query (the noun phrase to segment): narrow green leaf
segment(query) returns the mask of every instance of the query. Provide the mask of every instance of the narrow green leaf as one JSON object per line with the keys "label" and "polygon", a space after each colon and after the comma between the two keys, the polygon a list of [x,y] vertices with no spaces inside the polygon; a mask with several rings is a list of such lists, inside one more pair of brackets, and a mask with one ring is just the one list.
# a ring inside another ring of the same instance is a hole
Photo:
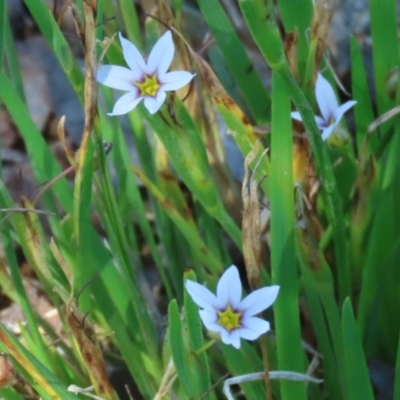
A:
{"label": "narrow green leaf", "polygon": [[400,176],[395,180],[392,186],[381,192],[372,223],[368,228],[368,240],[366,246],[365,264],[363,270],[361,292],[359,296],[358,313],[358,322],[365,346],[366,353],[369,357],[374,356],[380,347],[386,348],[387,356],[395,360],[394,356],[397,348],[397,338],[400,326],[400,321],[390,317],[399,311],[398,301],[394,301],[393,298],[398,299],[398,288],[397,284],[399,272],[395,266],[400,255],[400,229],[399,220],[397,216],[398,204],[400,194],[398,188]]}
{"label": "narrow green leaf", "polygon": [[351,304],[350,299],[346,299],[343,305],[342,330],[345,353],[345,359],[347,383],[348,390],[347,399],[352,400],[357,400],[361,399],[366,400],[374,400],[374,396],[370,380],[367,366],[358,330],[357,324],[355,320]]}
{"label": "narrow green leaf", "polygon": [[[241,0],[240,4],[243,14],[253,36],[260,50],[272,69],[280,74],[293,101],[302,118],[307,131],[318,175],[322,182],[322,195],[329,221],[332,226],[339,286],[339,295],[341,302],[350,292],[350,281],[349,250],[346,238],[346,228],[341,199],[339,195],[330,157],[326,144],[322,141],[320,131],[316,124],[313,112],[305,96],[300,90],[289,69],[284,57],[283,46],[277,28],[270,22],[265,10],[259,0]],[[290,113],[290,108],[286,111]]]}
{"label": "narrow green leaf", "polygon": [[128,0],[118,0],[119,8],[121,17],[126,31],[127,37],[132,42],[136,45],[139,50],[143,48],[141,41],[141,35],[139,22],[138,17],[136,11],[135,4]]}
{"label": "narrow green leaf", "polygon": [[252,64],[239,38],[226,14],[218,0],[198,0],[198,4],[208,24],[225,59],[226,63],[239,87],[248,106],[257,122],[260,124],[269,120],[270,106],[270,100],[262,82]]}
{"label": "narrow green leaf", "polygon": [[[51,363],[45,348],[45,345],[42,337],[39,331],[39,328],[35,313],[29,300],[23,283],[14,249],[14,245],[11,239],[11,231],[6,225],[0,226],[0,236],[5,255],[9,268],[12,280],[18,299],[18,303],[22,310],[27,323],[28,333],[34,344],[31,350],[39,360],[47,366],[50,367]],[[7,206],[2,194],[0,194],[0,208],[6,208]]]}
{"label": "narrow green leaf", "polygon": [[[101,111],[100,116],[101,129],[104,140],[112,141],[113,145],[113,150],[109,157],[114,160],[114,166],[116,170],[119,181],[118,185],[117,202],[122,219],[130,218],[134,209],[134,215],[137,220],[161,277],[169,298],[172,299],[172,291],[171,284],[167,278],[165,269],[161,259],[153,233],[152,228],[146,215],[146,209],[140,194],[139,188],[134,176],[131,172],[131,163],[123,133],[117,119],[106,119],[105,115]],[[132,126],[135,133],[135,142],[138,152],[142,155],[141,159],[141,163],[150,176],[153,176],[152,154],[144,131],[141,127]],[[156,220],[160,221],[159,211],[156,209]],[[164,235],[160,235],[160,240],[164,241]]]}
{"label": "narrow green leaf", "polygon": [[335,290],[333,277],[330,269],[324,260],[322,254],[318,255],[318,261],[312,267],[306,263],[306,252],[310,252],[315,253],[309,248],[313,245],[303,237],[308,233],[297,227],[297,252],[299,259],[307,302],[313,327],[318,340],[318,349],[322,354],[323,357],[321,361],[324,366],[324,381],[330,398],[338,399],[345,399],[346,390],[344,374],[344,355],[343,346],[340,328],[340,317],[335,298]]}
{"label": "narrow green leaf", "polygon": [[[356,134],[358,153],[360,154],[364,142],[366,133],[368,126],[374,119],[372,104],[370,93],[369,84],[368,86],[362,55],[358,44],[356,38],[351,37],[350,41],[351,47],[351,66],[352,88],[352,97],[357,101],[357,105],[354,109],[355,120],[356,124]],[[378,139],[377,134],[375,131],[370,139],[370,142],[367,148],[376,149],[378,144]]]}
{"label": "narrow green leaf", "polygon": [[11,355],[13,360],[17,361],[17,369],[39,394],[45,399],[61,398],[67,400],[76,400],[76,395],[73,394],[67,391],[67,385],[63,383],[27,350],[14,336],[10,334],[4,326],[0,324],[0,351],[5,353]]}
{"label": "narrow green leaf", "polygon": [[[253,127],[238,106],[227,93],[214,73],[206,61],[196,54],[192,53],[194,59],[210,94],[213,103],[227,125],[229,129],[244,157],[252,150],[258,141],[258,138]],[[264,178],[269,175],[269,165],[268,158],[263,156],[263,150],[261,145],[259,153],[251,165],[253,168],[260,160],[256,175],[266,193],[268,193],[268,186]]]}
{"label": "narrow green leaf", "polygon": [[[14,120],[20,131],[23,137],[35,176],[39,183],[43,183],[52,179],[62,171],[50,150],[46,144],[43,136],[37,128],[31,118],[28,109],[12,86],[10,81],[4,73],[0,74],[0,88],[1,86],[0,96]],[[72,201],[71,190],[66,179],[64,177],[52,186],[52,190],[56,193],[59,200],[65,210],[72,210]],[[50,200],[45,194],[44,200]]]}
{"label": "narrow green leaf", "polygon": [[312,0],[300,0],[296,1],[278,0],[279,11],[284,26],[285,32],[292,32],[296,30],[298,35],[298,42],[297,53],[299,69],[303,74],[306,70],[306,67],[308,55],[309,28],[311,24],[313,5]]}
{"label": "narrow green leaf", "polygon": [[0,2],[0,70],[3,66],[3,53],[5,38],[5,28],[7,19],[6,8],[6,3],[7,2],[4,1]]}
{"label": "narrow green leaf", "polygon": [[180,100],[176,99],[174,102],[174,115],[167,113],[165,108],[161,110],[158,114],[151,115],[140,106],[143,115],[157,134],[165,147],[171,161],[178,173],[195,197],[214,218],[216,218],[228,235],[230,235],[237,246],[241,248],[241,234],[240,230],[224,208],[220,195],[214,181],[213,181],[206,151],[199,132],[188,112]]}
{"label": "narrow green leaf", "polygon": [[[273,72],[272,101],[271,173],[270,192],[271,214],[271,240],[273,244],[271,248],[271,262],[273,282],[280,285],[280,292],[274,307],[276,328],[278,361],[279,369],[303,372],[304,364],[304,359],[301,347],[300,322],[298,312],[298,279],[294,232],[295,224],[294,204],[293,159],[292,130],[290,116],[290,99],[285,86],[279,73]],[[280,381],[282,399],[306,399],[305,384],[288,381]]]}
{"label": "narrow green leaf", "polygon": [[282,43],[279,32],[273,21],[273,17],[268,13],[272,10],[267,10],[264,3],[259,0],[240,0],[239,4],[242,12],[253,38],[260,49],[263,56],[270,66],[270,67],[275,69],[281,67],[285,62],[285,57]]}
{"label": "narrow green leaf", "polygon": [[[10,24],[10,21],[7,19],[4,26],[4,52],[7,68],[4,69],[9,75],[11,81],[20,98],[25,102],[25,95],[19,63],[17,54],[17,50],[14,42]],[[1,61],[0,64],[0,71],[1,69]]]}
{"label": "narrow green leaf", "polygon": [[317,337],[318,349],[323,357],[321,361],[324,372],[324,383],[326,386],[326,390],[330,398],[334,398],[338,400],[343,398],[341,393],[340,386],[337,381],[338,379],[338,366],[336,361],[335,352],[331,342],[328,328],[324,316],[324,311],[313,282],[311,276],[304,275],[305,292],[311,320],[315,332]]}
{"label": "narrow green leaf", "polygon": [[167,196],[157,186],[152,184],[148,178],[139,170],[135,168],[135,172],[162,207],[184,236],[186,240],[200,260],[211,270],[215,272],[221,272],[221,263],[209,249],[205,245],[199,234],[192,218],[187,215],[181,215],[175,205],[171,203]]}
{"label": "narrow green leaf", "polygon": [[370,15],[371,21],[371,31],[372,41],[374,74],[375,78],[376,102],[379,113],[382,114],[390,109],[394,105],[394,101],[390,98],[385,88],[385,82],[389,73],[394,67],[398,66],[399,58],[398,38],[397,35],[398,30],[396,6],[396,0],[390,0],[383,1],[377,0],[369,0]]}
{"label": "narrow green leaf", "polygon": [[20,396],[13,388],[9,387],[5,387],[0,389],[0,397],[6,400],[24,400],[24,397]]}
{"label": "narrow green leaf", "polygon": [[193,399],[196,394],[195,391],[194,380],[198,378],[192,372],[190,366],[191,362],[187,347],[186,341],[184,337],[183,325],[180,314],[177,302],[174,299],[169,305],[168,309],[169,323],[169,340],[173,359],[180,383],[182,384],[188,397]]}
{"label": "narrow green leaf", "polygon": [[47,2],[42,0],[24,0],[24,2],[33,17],[46,40],[56,56],[61,66],[68,77],[70,82],[78,95],[82,97],[83,95],[83,75],[75,60],[70,47],[53,16]]}

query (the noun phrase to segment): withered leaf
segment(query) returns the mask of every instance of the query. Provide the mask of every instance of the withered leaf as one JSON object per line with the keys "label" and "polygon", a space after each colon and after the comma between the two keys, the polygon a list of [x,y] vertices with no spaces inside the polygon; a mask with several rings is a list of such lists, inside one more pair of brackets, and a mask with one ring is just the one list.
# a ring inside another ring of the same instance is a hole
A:
{"label": "withered leaf", "polygon": [[243,252],[246,268],[247,275],[250,285],[253,290],[260,286],[260,273],[262,252],[261,245],[261,235],[260,212],[258,198],[258,184],[254,172],[249,179],[250,165],[257,155],[261,143],[257,141],[255,146],[245,159],[245,174],[242,186],[243,214],[242,225],[243,248]]}

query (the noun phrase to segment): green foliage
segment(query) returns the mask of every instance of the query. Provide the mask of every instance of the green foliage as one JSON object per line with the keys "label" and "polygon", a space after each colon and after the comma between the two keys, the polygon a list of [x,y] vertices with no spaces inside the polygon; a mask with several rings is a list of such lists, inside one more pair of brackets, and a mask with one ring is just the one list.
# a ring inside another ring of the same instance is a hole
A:
{"label": "green foliage", "polygon": [[[274,330],[267,335],[271,369],[306,373],[314,356],[320,365],[311,374],[325,381],[319,385],[281,380],[272,387],[275,400],[374,399],[367,361],[377,358],[395,369],[394,400],[400,400],[400,301],[398,260],[400,256],[400,125],[396,114],[371,129],[374,119],[393,109],[400,99],[400,79],[389,94],[386,85],[389,75],[396,77],[399,59],[395,0],[369,0],[374,77],[369,76],[357,38],[350,38],[351,87],[355,120],[354,145],[332,150],[323,140],[315,121],[314,75],[327,66],[314,64],[319,38],[310,37],[314,1],[279,0],[275,4],[261,0],[239,0],[237,12],[272,74],[272,91],[268,93],[229,10],[218,0],[198,0],[198,9],[189,9],[184,1],[159,2],[161,10],[137,9],[131,0],[99,0],[93,37],[97,39],[96,55],[106,54],[101,64],[124,65],[119,39],[107,44],[99,42],[121,31],[145,55],[166,26],[176,29],[174,67],[197,73],[192,86],[170,95],[157,113],[151,114],[140,104],[123,120],[105,115],[114,105],[114,92],[98,84],[100,109],[93,116],[94,130],[71,162],[75,170],[83,152],[86,159],[73,188],[62,172],[56,158],[34,122],[27,105],[17,53],[4,1],[0,1],[0,102],[7,110],[21,135],[37,185],[48,183],[58,176],[36,204],[24,197],[16,204],[4,183],[0,180],[1,235],[0,290],[21,308],[24,317],[19,336],[0,324],[0,351],[5,353],[20,377],[43,398],[77,398],[66,389],[71,383],[83,387],[91,385],[87,367],[68,324],[66,308],[73,300],[85,317],[75,321],[104,356],[107,364],[127,367],[143,398],[215,399],[223,398],[222,383],[225,378],[263,371],[263,344],[242,340],[240,352],[218,340],[210,344],[195,304],[183,287],[187,278],[214,288],[217,278],[242,251],[242,205],[239,188],[228,167],[221,136],[228,131],[245,158],[257,145],[260,150],[250,165],[259,189],[259,198],[271,217],[262,244],[266,250],[261,273],[261,286],[271,282],[280,286],[279,296],[268,318]],[[23,1],[81,102],[85,104],[85,78],[46,0]],[[56,331],[30,300],[19,263],[22,256],[36,273],[41,289],[60,317],[63,332]],[[207,26],[215,41],[206,50],[191,46],[186,21],[190,13]],[[240,384],[240,389],[248,399],[266,399],[264,383],[260,381]],[[26,397],[23,386],[0,388],[0,397],[13,400]],[[85,27],[85,9],[95,1],[75,1],[75,14]],[[305,126],[292,122],[290,110],[299,110]],[[132,167],[130,154],[132,140],[140,163]],[[102,140],[113,142],[113,152],[106,154]],[[304,344],[310,340],[315,348],[312,356]],[[68,340],[56,341],[65,332]],[[159,284],[152,282],[154,270]],[[37,216],[39,207],[46,215]],[[293,61],[287,54],[298,54]],[[372,78],[375,90],[368,87]]]}

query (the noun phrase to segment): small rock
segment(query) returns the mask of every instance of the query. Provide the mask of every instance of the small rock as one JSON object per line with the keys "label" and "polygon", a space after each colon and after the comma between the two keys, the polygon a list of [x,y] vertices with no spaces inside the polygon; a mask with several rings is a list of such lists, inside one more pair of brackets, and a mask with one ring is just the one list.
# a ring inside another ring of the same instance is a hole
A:
{"label": "small rock", "polygon": [[21,67],[25,92],[30,112],[38,128],[42,131],[52,111],[57,117],[66,116],[66,129],[74,143],[80,143],[81,136],[84,124],[84,116],[82,107],[77,96],[54,55],[49,48],[44,38],[40,36],[32,36],[23,41],[17,41],[17,48],[19,60]]}

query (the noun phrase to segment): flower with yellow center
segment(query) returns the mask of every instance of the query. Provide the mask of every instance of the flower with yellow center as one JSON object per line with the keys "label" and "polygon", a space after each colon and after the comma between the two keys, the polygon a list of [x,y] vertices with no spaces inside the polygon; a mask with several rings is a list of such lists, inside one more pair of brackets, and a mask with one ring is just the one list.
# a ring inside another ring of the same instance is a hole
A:
{"label": "flower with yellow center", "polygon": [[[322,138],[324,141],[328,139],[332,133],[336,133],[336,130],[341,131],[338,126],[343,115],[358,102],[351,100],[339,106],[336,96],[332,87],[328,81],[319,73],[316,83],[315,92],[317,101],[322,117],[318,116],[315,116],[315,120],[317,124],[318,128],[322,130]],[[295,111],[291,113],[291,117],[302,122],[302,118],[299,112]]]}
{"label": "flower with yellow center", "polygon": [[241,314],[240,312],[236,312],[232,309],[230,305],[228,305],[228,307],[223,311],[218,311],[218,322],[221,326],[225,327],[228,331],[232,331],[234,329],[239,328],[241,327],[240,320]]}
{"label": "flower with yellow center", "polygon": [[155,97],[160,86],[160,85],[157,80],[156,74],[155,73],[152,77],[148,77],[148,76],[145,77],[143,82],[139,82],[135,83],[140,92],[140,95],[145,96],[147,96],[146,95]]}
{"label": "flower with yellow center", "polygon": [[119,36],[121,43],[124,57],[129,69],[124,67],[112,65],[103,65],[98,68],[96,77],[97,81],[108,87],[119,90],[123,90],[127,92],[119,98],[114,107],[113,111],[108,115],[120,115],[128,113],[135,108],[140,101],[144,100],[144,104],[148,111],[152,114],[156,113],[165,101],[166,97],[166,91],[178,90],[189,83],[193,79],[194,75],[186,71],[180,71],[166,72],[171,64],[174,54],[174,45],[171,32],[167,31],[157,42],[153,48],[146,62],[135,46],[120,34]]}
{"label": "flower with yellow center", "polygon": [[188,279],[185,284],[186,289],[192,299],[201,309],[199,313],[204,324],[209,331],[220,333],[222,342],[226,344],[230,344],[236,348],[240,348],[240,339],[254,340],[264,333],[270,330],[270,326],[269,322],[254,316],[271,306],[278,294],[279,290],[279,286],[275,286],[265,287],[254,291],[243,299],[241,299],[242,293],[242,287],[237,268],[233,265],[224,272],[219,281],[217,287],[217,294],[215,295],[202,285]]}

